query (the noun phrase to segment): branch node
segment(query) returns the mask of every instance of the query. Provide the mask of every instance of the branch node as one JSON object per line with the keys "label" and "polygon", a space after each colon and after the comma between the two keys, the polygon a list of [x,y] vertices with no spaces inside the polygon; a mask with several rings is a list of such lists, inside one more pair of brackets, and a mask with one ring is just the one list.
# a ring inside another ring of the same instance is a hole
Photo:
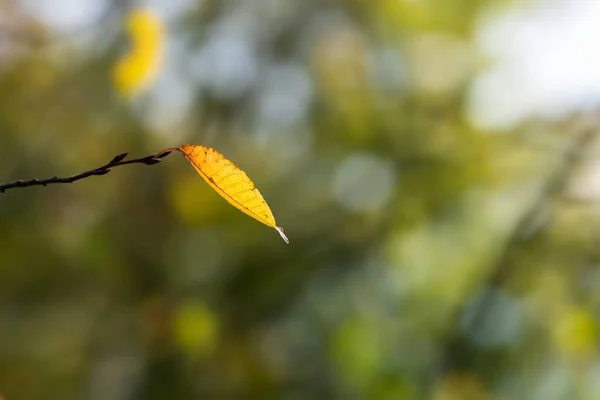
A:
{"label": "branch node", "polygon": [[143,161],[144,164],[149,165],[153,165],[161,162],[162,160],[159,158],[158,158],[152,157],[154,158],[150,158]]}
{"label": "branch node", "polygon": [[116,155],[112,160],[111,160],[109,164],[112,164],[117,163],[125,159],[128,154],[127,152]]}

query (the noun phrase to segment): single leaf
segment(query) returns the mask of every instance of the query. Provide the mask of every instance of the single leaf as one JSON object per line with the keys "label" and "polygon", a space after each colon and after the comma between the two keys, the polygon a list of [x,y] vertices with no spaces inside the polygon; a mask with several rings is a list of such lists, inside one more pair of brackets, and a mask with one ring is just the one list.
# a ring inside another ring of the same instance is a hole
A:
{"label": "single leaf", "polygon": [[176,149],[186,158],[205,181],[219,194],[232,205],[241,211],[262,223],[277,230],[285,242],[290,243],[284,232],[282,228],[277,226],[273,215],[268,205],[249,177],[240,169],[214,149],[199,145],[184,144]]}

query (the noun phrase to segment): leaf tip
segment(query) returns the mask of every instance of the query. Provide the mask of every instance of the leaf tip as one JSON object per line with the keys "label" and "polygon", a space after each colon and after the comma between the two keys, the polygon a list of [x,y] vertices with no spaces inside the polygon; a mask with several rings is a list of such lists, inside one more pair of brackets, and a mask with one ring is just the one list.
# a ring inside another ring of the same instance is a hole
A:
{"label": "leaf tip", "polygon": [[283,228],[279,227],[275,227],[275,228],[278,232],[282,238],[286,243],[287,244],[289,244],[289,240],[285,234],[283,230]]}

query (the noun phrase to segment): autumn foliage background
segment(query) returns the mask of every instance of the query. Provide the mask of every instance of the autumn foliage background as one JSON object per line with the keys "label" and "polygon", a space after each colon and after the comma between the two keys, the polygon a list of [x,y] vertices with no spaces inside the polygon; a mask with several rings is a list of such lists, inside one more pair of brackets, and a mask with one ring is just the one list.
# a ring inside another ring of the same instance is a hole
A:
{"label": "autumn foliage background", "polygon": [[[287,246],[275,232],[240,213],[215,194],[181,157],[170,156],[157,166],[131,165],[69,185],[16,189],[0,195],[0,393],[7,399],[427,399],[444,400],[515,399],[600,399],[600,364],[597,337],[600,302],[599,237],[596,100],[518,114],[530,87],[546,88],[551,62],[525,76],[522,96],[485,77],[505,51],[488,54],[481,48],[487,31],[504,15],[529,15],[535,7],[551,13],[562,1],[365,1],[193,0],[144,2],[31,0],[0,2],[0,181],[68,175],[99,166],[123,151],[137,157],[189,142],[216,148],[248,173],[292,242]],[[151,9],[157,26],[134,18]],[[498,99],[511,113],[477,96]]]}

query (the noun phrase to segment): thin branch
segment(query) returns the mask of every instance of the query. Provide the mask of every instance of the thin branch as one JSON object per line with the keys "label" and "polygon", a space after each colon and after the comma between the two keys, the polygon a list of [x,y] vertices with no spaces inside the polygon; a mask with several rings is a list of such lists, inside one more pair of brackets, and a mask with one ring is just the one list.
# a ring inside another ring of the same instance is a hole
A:
{"label": "thin branch", "polygon": [[119,154],[106,164],[100,167],[82,172],[68,177],[59,177],[55,176],[50,178],[42,179],[19,180],[0,184],[0,193],[4,193],[7,189],[20,188],[32,186],[44,186],[57,183],[70,183],[93,176],[105,175],[113,168],[119,166],[131,164],[138,164],[153,165],[161,162],[163,158],[170,154],[172,149],[166,149],[159,152],[147,156],[134,159],[126,160],[128,153],[123,153]]}
{"label": "thin branch", "polygon": [[588,127],[577,134],[563,154],[561,164],[546,182],[537,199],[521,216],[510,234],[503,251],[489,271],[481,286],[484,294],[482,301],[478,303],[466,327],[461,328],[460,320],[466,309],[467,305],[457,310],[452,319],[451,329],[453,330],[441,346],[442,350],[439,373],[443,373],[449,370],[462,367],[465,348],[463,333],[482,325],[486,316],[493,305],[493,299],[489,294],[490,290],[500,286],[507,281],[515,266],[511,260],[512,256],[526,238],[531,236],[532,226],[536,225],[549,202],[559,197],[572,177],[576,169],[584,157],[585,152],[597,135],[597,127]]}

